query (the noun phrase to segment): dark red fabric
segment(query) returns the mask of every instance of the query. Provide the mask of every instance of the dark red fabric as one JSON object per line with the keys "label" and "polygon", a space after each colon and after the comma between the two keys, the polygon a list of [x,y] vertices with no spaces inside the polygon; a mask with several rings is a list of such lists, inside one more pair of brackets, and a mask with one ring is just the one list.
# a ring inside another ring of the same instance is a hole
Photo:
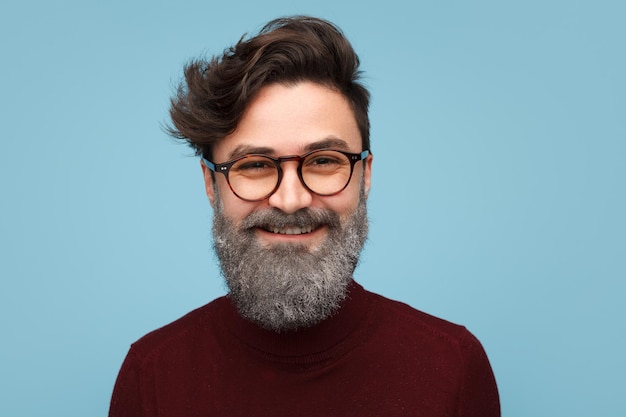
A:
{"label": "dark red fabric", "polygon": [[118,376],[111,401],[109,417],[280,416],[425,416],[500,417],[498,392],[490,364],[480,342],[464,328],[418,311],[406,305],[366,291],[358,284],[352,282],[348,298],[335,316],[312,328],[283,334],[267,331],[241,318],[226,297],[222,297],[147,335],[132,345]]}

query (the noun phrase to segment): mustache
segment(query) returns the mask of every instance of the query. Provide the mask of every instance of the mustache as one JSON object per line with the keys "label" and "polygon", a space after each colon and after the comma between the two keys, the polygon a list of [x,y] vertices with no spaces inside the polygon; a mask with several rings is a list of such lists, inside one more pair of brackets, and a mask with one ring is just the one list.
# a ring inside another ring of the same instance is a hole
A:
{"label": "mustache", "polygon": [[340,227],[340,216],[335,212],[329,209],[311,208],[304,208],[288,215],[275,207],[251,212],[242,222],[242,229],[264,228],[279,227],[279,228],[291,226],[300,227],[304,227],[313,226],[314,228],[322,226],[335,227]]}

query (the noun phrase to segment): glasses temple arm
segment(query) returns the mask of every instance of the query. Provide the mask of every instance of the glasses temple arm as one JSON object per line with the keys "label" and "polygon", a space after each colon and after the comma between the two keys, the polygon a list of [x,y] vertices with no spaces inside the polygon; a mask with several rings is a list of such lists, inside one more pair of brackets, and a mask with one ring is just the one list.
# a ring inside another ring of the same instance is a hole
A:
{"label": "glasses temple arm", "polygon": [[204,164],[212,171],[215,172],[216,170],[215,164],[203,157],[201,159]]}

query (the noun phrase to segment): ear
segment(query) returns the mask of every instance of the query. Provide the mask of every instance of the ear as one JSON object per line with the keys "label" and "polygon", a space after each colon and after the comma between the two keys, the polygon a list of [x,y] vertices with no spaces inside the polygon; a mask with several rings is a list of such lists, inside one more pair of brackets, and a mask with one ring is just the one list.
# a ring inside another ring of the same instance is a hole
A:
{"label": "ear", "polygon": [[205,191],[210,203],[213,208],[214,206],[214,179],[213,172],[206,166],[202,160],[200,162],[203,174],[204,181],[205,185]]}
{"label": "ear", "polygon": [[366,198],[368,197],[371,184],[371,178],[373,158],[373,155],[370,153],[366,159],[363,162],[364,167],[363,180],[365,196]]}

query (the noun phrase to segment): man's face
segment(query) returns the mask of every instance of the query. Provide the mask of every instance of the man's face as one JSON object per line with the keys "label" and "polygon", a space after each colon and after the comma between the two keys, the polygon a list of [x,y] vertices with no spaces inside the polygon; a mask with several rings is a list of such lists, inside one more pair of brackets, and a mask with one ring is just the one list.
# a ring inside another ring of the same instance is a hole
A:
{"label": "man's face", "polygon": [[[344,190],[334,196],[319,196],[308,191],[301,183],[297,173],[297,162],[283,162],[283,179],[278,190],[267,199],[256,202],[247,202],[234,195],[222,174],[215,174],[215,184],[210,171],[203,165],[207,194],[215,211],[214,227],[215,247],[234,301],[243,315],[269,328],[280,330],[311,325],[331,315],[343,297],[367,233],[365,202],[370,185],[372,156],[356,164],[350,182]],[[213,148],[213,162],[222,163],[244,154],[260,153],[272,156],[299,155],[316,148],[329,147],[356,153],[362,151],[360,132],[349,104],[340,93],[314,83],[304,82],[291,86],[276,84],[265,87],[249,105],[236,130]]]}

